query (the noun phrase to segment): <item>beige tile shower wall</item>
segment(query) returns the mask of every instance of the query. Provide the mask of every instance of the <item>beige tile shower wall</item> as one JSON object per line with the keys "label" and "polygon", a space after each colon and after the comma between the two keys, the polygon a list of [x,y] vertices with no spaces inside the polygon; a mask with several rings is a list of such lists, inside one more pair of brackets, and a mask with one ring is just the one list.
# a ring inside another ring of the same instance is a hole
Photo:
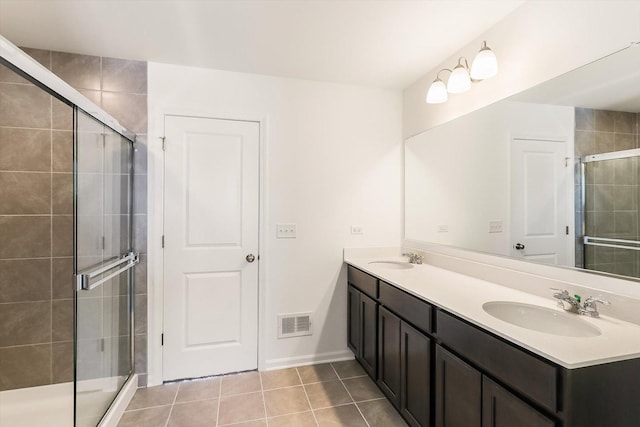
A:
{"label": "beige tile shower wall", "polygon": [[[637,159],[631,159],[600,163],[591,163],[587,165],[589,171],[585,188],[586,194],[585,218],[588,230],[600,237],[607,237],[637,240],[639,236],[638,221],[638,194],[639,184]],[[576,166],[579,166],[579,158],[588,155],[639,148],[638,127],[638,117],[636,113],[576,108],[575,147]],[[586,251],[586,264],[588,268],[637,278],[640,274],[636,251],[623,250],[601,247],[584,247],[579,237],[576,242],[576,265],[583,266],[583,251]],[[576,168],[576,201],[581,200],[581,175]],[[582,218],[582,207],[580,203],[576,207],[577,220]]]}
{"label": "beige tile shower wall", "polygon": [[[72,236],[72,109],[53,98],[4,67],[0,67],[0,326],[0,390],[19,388],[69,381],[73,378]],[[134,233],[136,249],[142,253],[141,263],[136,269],[136,370],[141,376],[142,384],[146,384],[147,361],[146,348],[146,301],[147,295],[146,272],[146,201],[147,67],[145,62],[123,60],[32,49],[25,49],[30,55],[119,120],[125,127],[138,134],[135,150]]]}

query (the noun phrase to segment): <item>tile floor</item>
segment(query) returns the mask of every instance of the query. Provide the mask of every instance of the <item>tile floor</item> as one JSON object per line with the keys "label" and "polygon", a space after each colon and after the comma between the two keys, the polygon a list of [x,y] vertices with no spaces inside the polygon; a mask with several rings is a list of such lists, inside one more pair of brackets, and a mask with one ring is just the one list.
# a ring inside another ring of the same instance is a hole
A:
{"label": "tile floor", "polygon": [[276,427],[338,426],[359,427],[383,427],[406,426],[403,420],[356,361],[346,361],[333,363],[263,372],[250,372],[203,379],[186,381],[139,389],[130,403],[120,422],[118,427],[206,427],[221,426],[254,427],[267,426]]}

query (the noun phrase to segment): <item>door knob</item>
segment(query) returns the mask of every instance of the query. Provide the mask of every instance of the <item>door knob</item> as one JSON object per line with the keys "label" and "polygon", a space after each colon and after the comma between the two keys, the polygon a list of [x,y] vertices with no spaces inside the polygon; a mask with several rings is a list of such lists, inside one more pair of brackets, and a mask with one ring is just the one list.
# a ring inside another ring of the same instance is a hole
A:
{"label": "door knob", "polygon": [[255,256],[252,254],[248,254],[246,257],[246,261],[250,263],[254,262],[255,260]]}
{"label": "door knob", "polygon": [[515,249],[517,250],[521,250],[525,249],[525,245],[520,243],[516,243],[514,246]]}

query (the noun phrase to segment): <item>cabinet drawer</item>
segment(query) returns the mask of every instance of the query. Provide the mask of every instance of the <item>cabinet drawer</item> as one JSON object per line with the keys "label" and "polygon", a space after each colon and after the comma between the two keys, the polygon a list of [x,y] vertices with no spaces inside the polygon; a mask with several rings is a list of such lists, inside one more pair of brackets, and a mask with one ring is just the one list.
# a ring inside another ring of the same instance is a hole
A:
{"label": "cabinet drawer", "polygon": [[385,282],[380,281],[380,303],[387,307],[403,318],[407,321],[423,331],[429,333],[432,331],[431,325],[432,313],[432,309],[431,305]]}
{"label": "cabinet drawer", "polygon": [[557,412],[557,370],[554,366],[550,365],[510,344],[504,342],[442,311],[437,311],[437,335],[441,342],[489,374],[507,384],[553,412]]}
{"label": "cabinet drawer", "polygon": [[374,299],[378,299],[378,279],[351,266],[348,266],[348,282],[357,288],[361,291],[369,296]]}

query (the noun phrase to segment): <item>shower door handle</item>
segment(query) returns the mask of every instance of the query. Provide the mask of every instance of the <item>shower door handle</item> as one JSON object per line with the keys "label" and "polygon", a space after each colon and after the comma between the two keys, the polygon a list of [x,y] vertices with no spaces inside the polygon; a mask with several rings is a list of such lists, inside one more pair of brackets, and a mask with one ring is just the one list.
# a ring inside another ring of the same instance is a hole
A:
{"label": "shower door handle", "polygon": [[[133,252],[129,252],[118,260],[89,272],[75,275],[76,283],[76,288],[78,291],[83,290],[91,290],[111,279],[128,270],[139,262],[139,255]],[[99,275],[115,268],[123,264],[126,263],[125,266],[93,283],[91,283],[91,279]]]}

